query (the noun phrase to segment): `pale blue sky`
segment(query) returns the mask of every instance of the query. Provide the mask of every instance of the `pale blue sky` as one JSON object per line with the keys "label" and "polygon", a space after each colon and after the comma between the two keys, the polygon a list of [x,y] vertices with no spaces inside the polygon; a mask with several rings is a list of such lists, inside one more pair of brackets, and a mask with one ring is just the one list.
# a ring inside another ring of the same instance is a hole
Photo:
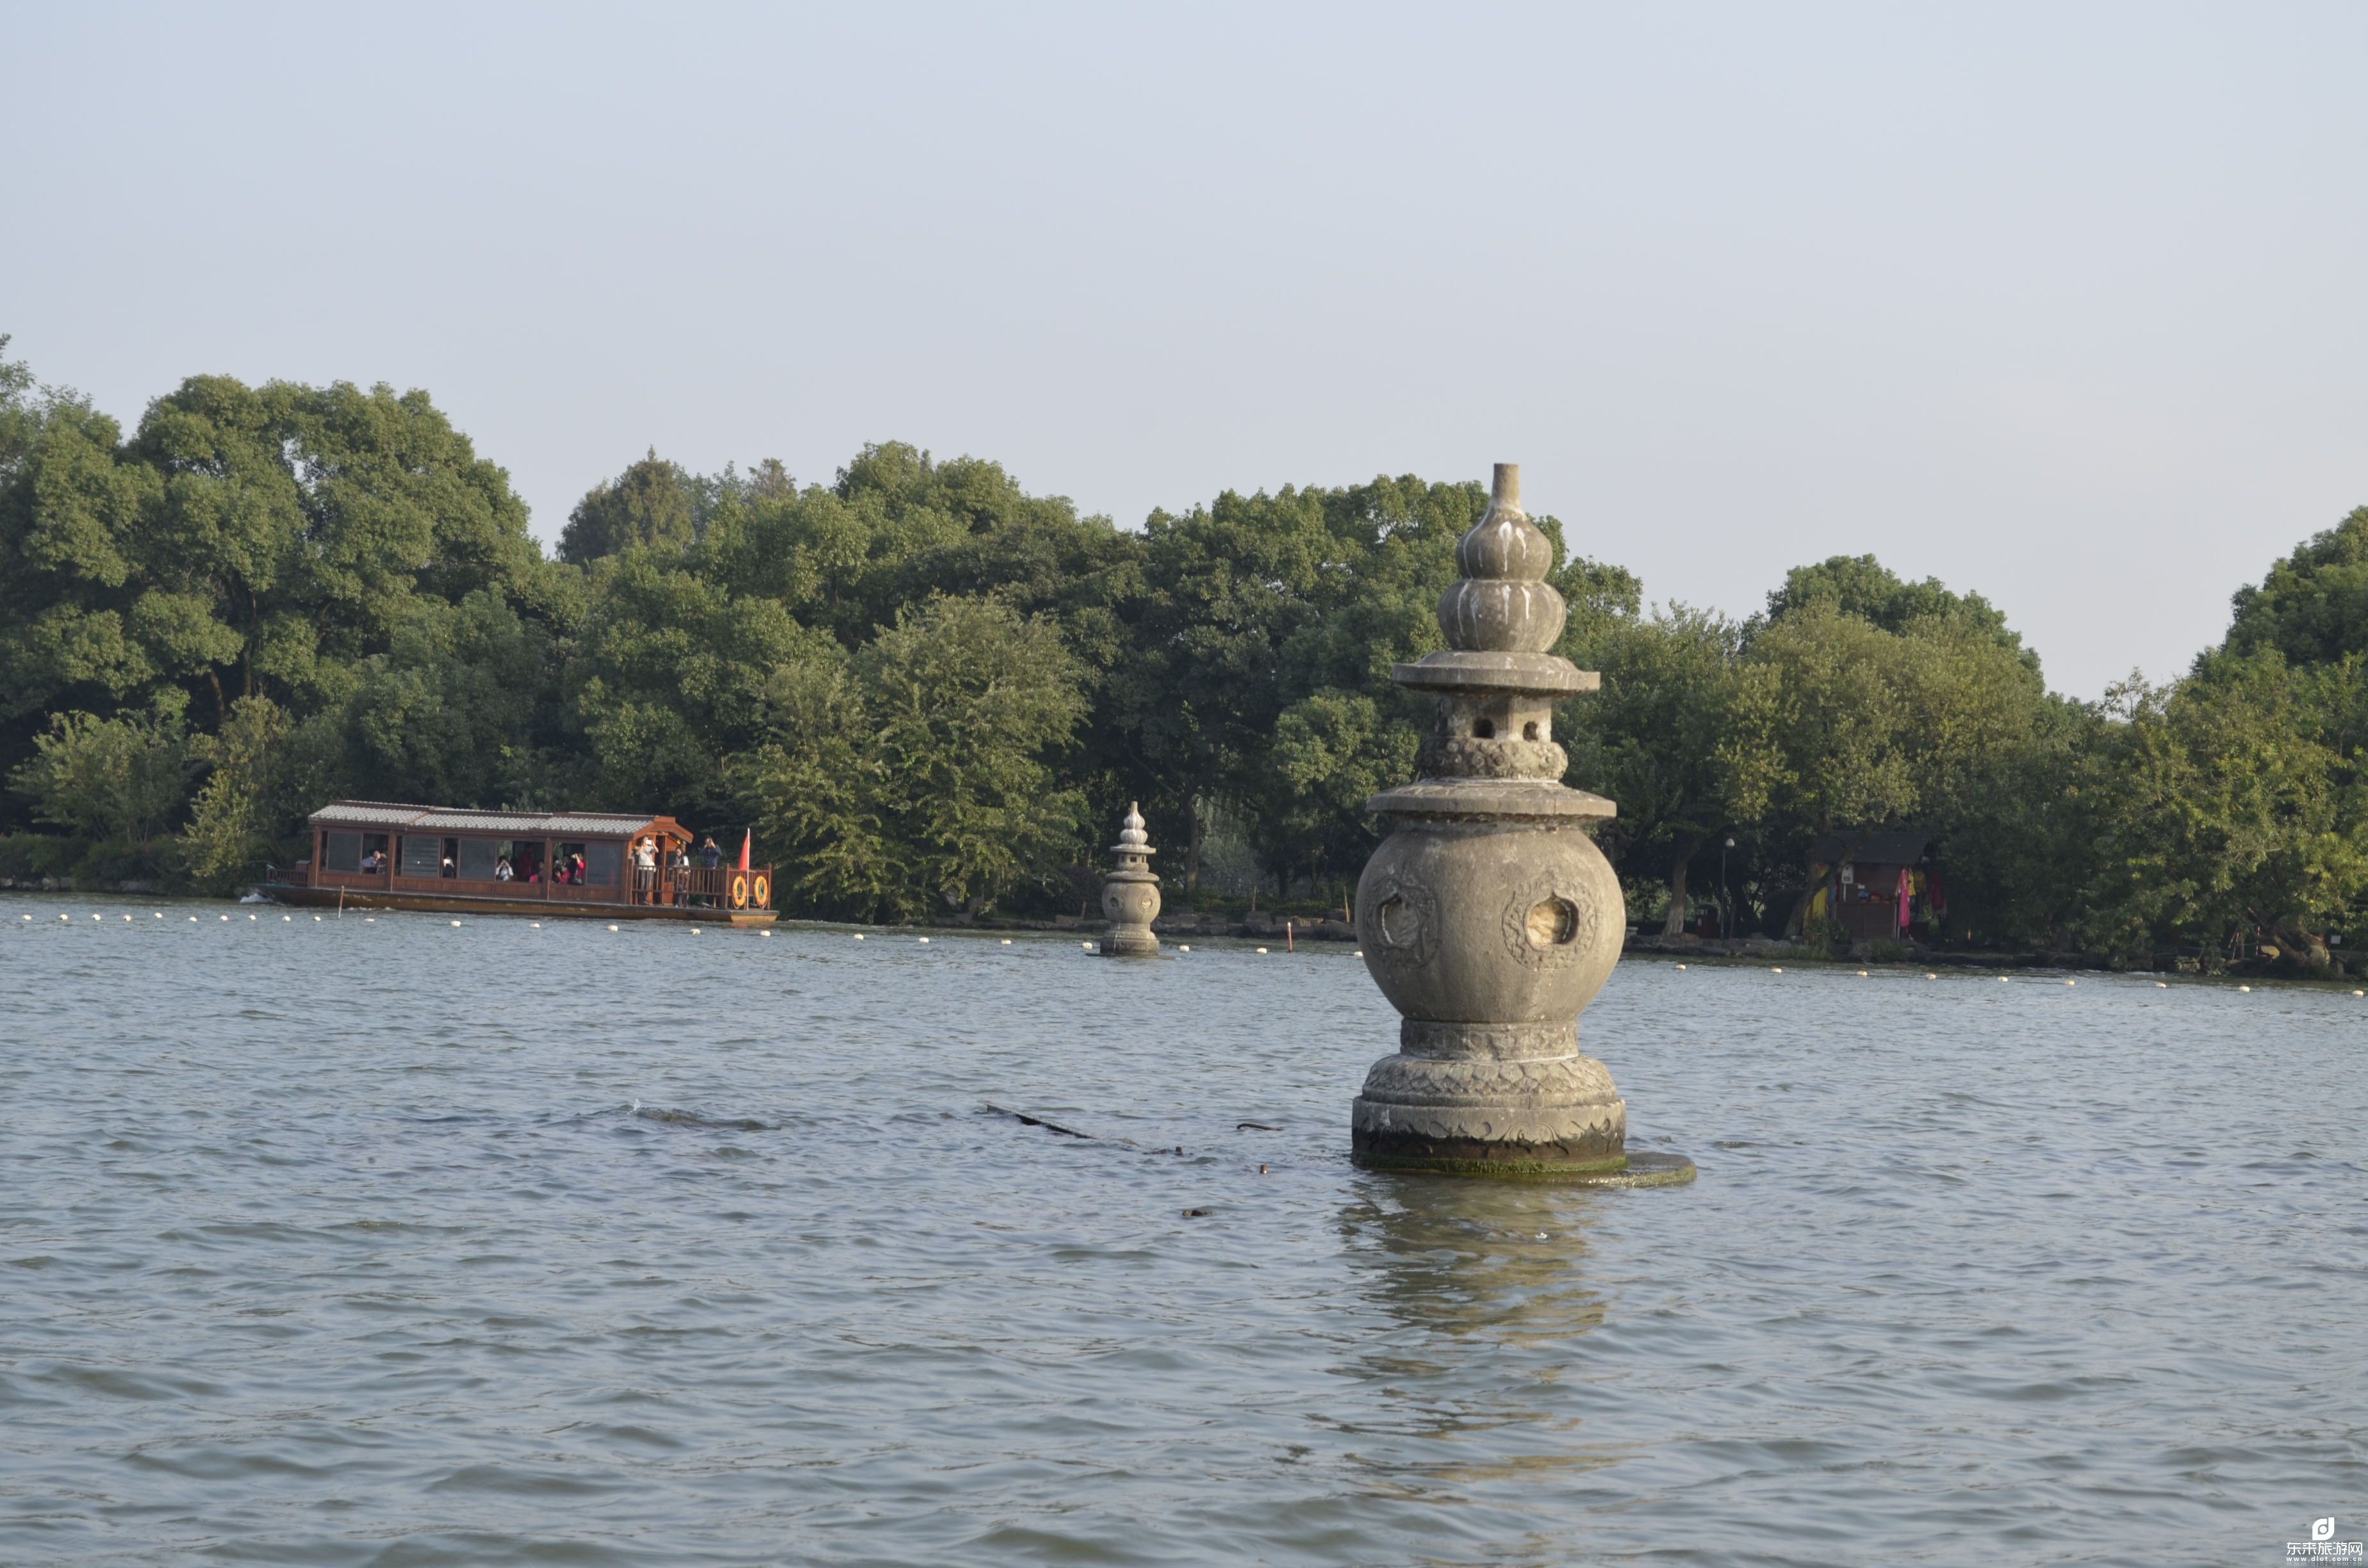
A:
{"label": "pale blue sky", "polygon": [[2229,591],[2368,495],[2368,8],[2348,6],[1049,8],[37,7],[0,5],[0,327],[37,369],[126,418],[190,372],[421,385],[514,477],[548,540],[583,489],[652,447],[699,470],[777,455],[803,480],[824,479],[866,439],[999,458],[1025,483],[1127,523],[1234,488],[1354,482],[1382,472],[1475,479],[1509,459],[1578,548],[1639,571],[1650,596],[1748,612],[1792,563],[1855,551],[1992,597],[2039,649],[2057,687],[2088,697],[2135,664],[2166,677],[2224,630]]}

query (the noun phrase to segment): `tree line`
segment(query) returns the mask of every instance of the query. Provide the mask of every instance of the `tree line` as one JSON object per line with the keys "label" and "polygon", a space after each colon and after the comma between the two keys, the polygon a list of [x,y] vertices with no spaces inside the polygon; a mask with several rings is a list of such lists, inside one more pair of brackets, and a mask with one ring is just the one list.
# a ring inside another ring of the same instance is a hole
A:
{"label": "tree line", "polygon": [[[1428,707],[1390,684],[1389,668],[1440,646],[1432,606],[1454,574],[1453,542],[1486,508],[1483,486],[1408,477],[1216,498],[1123,529],[973,457],[944,460],[894,441],[864,448],[826,483],[800,483],[773,461],[702,476],[651,453],[586,494],[547,556],[507,477],[422,392],[194,377],[153,403],[131,430],[0,356],[0,871],[230,889],[300,852],[303,815],[334,796],[494,807],[654,809],[705,828],[752,828],[791,913],[877,920],[1045,912],[1073,905],[1127,801],[1144,802],[1175,896],[1210,901],[1218,863],[1250,867],[1249,895],[1337,909],[1375,841],[1363,800],[1410,774]],[[1951,884],[1947,939],[2145,961],[2166,951],[2323,968],[2368,887],[2360,762],[2368,715],[2368,509],[2357,510],[2236,595],[2229,633],[2171,684],[2123,683],[2097,704],[2050,693],[2036,656],[1985,599],[1844,556],[1794,569],[1748,619],[1645,601],[1633,574],[1570,551],[1547,516],[1571,622],[1558,650],[1604,679],[1556,714],[1573,783],[1613,797],[1621,814],[1601,832],[1640,925],[1676,932],[1713,904],[1735,929],[1820,939],[1809,915],[1809,846],[1830,831],[1911,824],[1940,841]]]}

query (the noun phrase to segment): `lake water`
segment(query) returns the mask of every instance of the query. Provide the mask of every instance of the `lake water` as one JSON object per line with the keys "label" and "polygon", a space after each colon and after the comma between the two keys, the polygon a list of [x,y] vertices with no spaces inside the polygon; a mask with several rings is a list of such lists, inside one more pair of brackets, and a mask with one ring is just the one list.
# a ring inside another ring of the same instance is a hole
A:
{"label": "lake water", "polygon": [[[2276,1563],[2319,1516],[2367,1535],[2368,1003],[2337,991],[2039,975],[1996,978],[1623,964],[1583,1025],[1629,1100],[1633,1144],[1695,1157],[1691,1187],[1600,1193],[1362,1174],[1347,1164],[1349,1102],[1395,1020],[1348,951],[1212,945],[1157,964],[1101,961],[1070,940],[787,928],[776,934],[407,915],[321,920],[269,908],[8,896],[0,919],[0,1562],[459,1564]],[[1094,1135],[1069,1139],[985,1109],[992,1102]]]}

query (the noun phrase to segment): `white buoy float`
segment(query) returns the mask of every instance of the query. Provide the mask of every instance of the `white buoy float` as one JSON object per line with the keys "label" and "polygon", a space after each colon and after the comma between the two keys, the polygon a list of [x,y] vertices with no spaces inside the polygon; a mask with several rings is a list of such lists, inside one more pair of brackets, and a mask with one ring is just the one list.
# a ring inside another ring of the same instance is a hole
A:
{"label": "white buoy float", "polygon": [[1264,947],[1259,947],[1255,949],[1258,954],[1263,955],[1268,952],[1268,949]]}
{"label": "white buoy float", "polygon": [[931,939],[924,936],[917,938],[918,943],[925,945],[928,944]]}

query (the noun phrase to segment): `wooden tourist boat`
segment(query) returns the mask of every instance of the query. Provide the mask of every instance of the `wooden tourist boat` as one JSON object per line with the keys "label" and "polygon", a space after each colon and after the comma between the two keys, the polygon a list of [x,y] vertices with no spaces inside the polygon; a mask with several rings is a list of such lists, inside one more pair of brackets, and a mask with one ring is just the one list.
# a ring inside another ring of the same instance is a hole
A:
{"label": "wooden tourist boat", "polygon": [[671,817],[610,813],[495,812],[339,800],[311,814],[312,856],[290,869],[274,868],[258,891],[275,901],[307,906],[629,919],[662,919],[744,926],[771,925],[772,869],[727,861],[712,869],[694,863],[693,836]]}

